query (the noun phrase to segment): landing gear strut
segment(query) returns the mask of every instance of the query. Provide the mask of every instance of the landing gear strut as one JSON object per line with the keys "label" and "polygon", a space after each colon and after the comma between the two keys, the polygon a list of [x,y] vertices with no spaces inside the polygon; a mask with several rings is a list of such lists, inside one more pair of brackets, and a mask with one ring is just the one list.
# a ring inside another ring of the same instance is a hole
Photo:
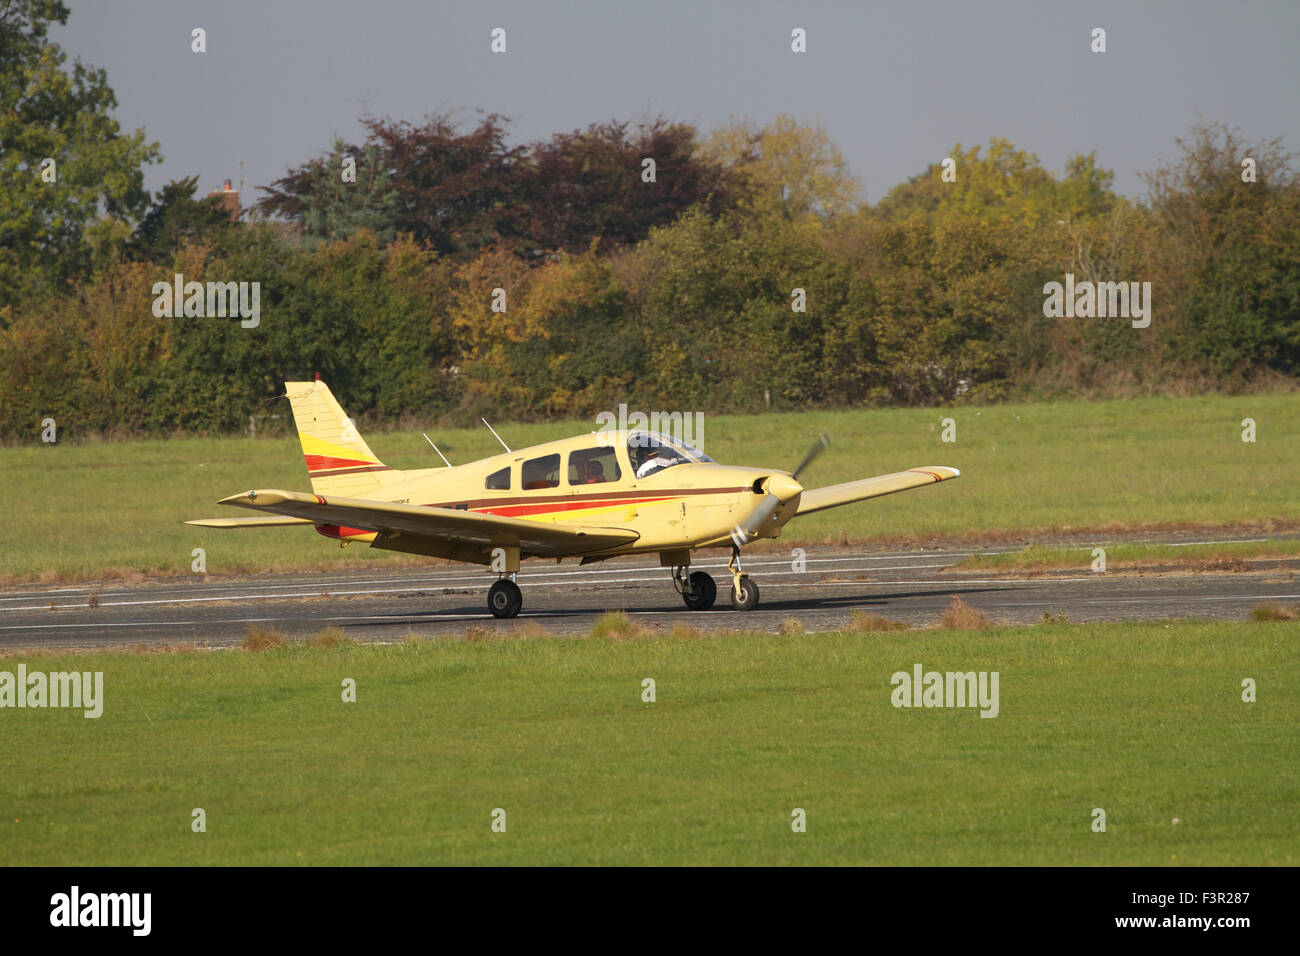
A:
{"label": "landing gear strut", "polygon": [[513,618],[518,614],[522,606],[522,594],[515,581],[515,573],[510,573],[496,582],[488,591],[488,607],[495,618]]}
{"label": "landing gear strut", "polygon": [[716,584],[710,575],[701,571],[691,573],[687,576],[688,566],[678,566],[673,569],[674,585],[683,598],[685,604],[689,610],[707,610],[714,604],[717,592]]}
{"label": "landing gear strut", "polygon": [[731,595],[731,600],[733,608],[738,611],[746,611],[751,610],[759,603],[759,587],[742,571],[739,548],[733,546],[731,559],[727,565],[733,576],[733,587]]}

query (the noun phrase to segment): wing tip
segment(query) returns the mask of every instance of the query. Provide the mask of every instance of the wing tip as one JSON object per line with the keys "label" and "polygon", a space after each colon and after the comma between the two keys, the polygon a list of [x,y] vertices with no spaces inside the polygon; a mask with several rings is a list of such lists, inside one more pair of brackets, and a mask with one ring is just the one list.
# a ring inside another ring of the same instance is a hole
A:
{"label": "wing tip", "polygon": [[911,472],[930,475],[937,482],[954,479],[960,476],[961,472],[957,469],[949,466],[925,466],[907,470]]}

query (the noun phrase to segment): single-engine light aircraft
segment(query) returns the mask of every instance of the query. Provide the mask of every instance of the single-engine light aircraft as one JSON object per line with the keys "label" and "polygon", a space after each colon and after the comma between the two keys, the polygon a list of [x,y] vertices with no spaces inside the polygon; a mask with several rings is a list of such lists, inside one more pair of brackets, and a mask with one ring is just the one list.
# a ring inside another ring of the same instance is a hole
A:
{"label": "single-engine light aircraft", "polygon": [[261,488],[222,499],[219,503],[268,513],[262,517],[200,519],[188,524],[218,529],[312,524],[319,534],[345,542],[368,542],[371,547],[485,565],[499,576],[488,592],[488,608],[498,619],[517,616],[523,601],[516,579],[522,559],[577,557],[584,565],[623,555],[657,552],[688,609],[705,610],[713,606],[718,588],[709,573],[689,570],[693,549],[730,545],[731,603],[736,610],[750,610],[758,604],[759,588],[742,570],[739,550],[750,541],[777,537],[786,524],[797,516],[959,477],[958,469],[931,465],[806,491],[798,476],[829,443],[823,434],[794,471],[723,465],[679,440],[643,429],[604,430],[507,452],[467,464],[414,470],[393,470],[378,459],[347,417],[324,381],[317,381],[285,383],[314,493]]}

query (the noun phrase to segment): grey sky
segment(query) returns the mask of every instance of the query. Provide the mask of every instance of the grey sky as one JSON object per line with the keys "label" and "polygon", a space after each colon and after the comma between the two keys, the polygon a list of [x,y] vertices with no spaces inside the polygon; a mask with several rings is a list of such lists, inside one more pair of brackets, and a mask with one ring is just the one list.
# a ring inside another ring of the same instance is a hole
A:
{"label": "grey sky", "polygon": [[[781,112],[824,124],[873,202],[961,142],[965,147],[1003,136],[1059,172],[1067,156],[1095,149],[1124,194],[1144,193],[1138,174],[1178,155],[1174,140],[1200,118],[1239,127],[1247,142],[1283,136],[1286,147],[1300,152],[1300,59],[1291,48],[1300,34],[1300,2],[1226,2],[760,3],[660,0],[645,2],[397,2],[393,0],[70,0],[70,23],[52,34],[71,56],[105,69],[119,100],[118,118],[126,130],[143,126],[166,159],[146,172],[152,191],[170,180],[197,173],[204,193],[238,174],[237,160],[245,160],[246,202],[288,169],[324,151],[334,133],[359,141],[361,112],[415,121],[432,111],[459,107],[468,121],[478,108],[512,117],[513,141],[526,142],[599,121],[659,114],[709,129],[739,115],[765,122]],[[508,53],[490,53],[490,31],[499,25],[507,30]],[[1107,29],[1107,53],[1089,50],[1092,27]],[[793,27],[807,30],[807,54],[789,51]],[[191,53],[190,30],[207,30],[207,53]]]}

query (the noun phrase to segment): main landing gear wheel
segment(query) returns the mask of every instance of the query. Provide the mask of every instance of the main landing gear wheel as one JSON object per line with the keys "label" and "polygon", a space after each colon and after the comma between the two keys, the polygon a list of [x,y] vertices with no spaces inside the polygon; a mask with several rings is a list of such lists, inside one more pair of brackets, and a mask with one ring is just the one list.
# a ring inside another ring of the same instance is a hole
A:
{"label": "main landing gear wheel", "polygon": [[522,593],[516,584],[507,578],[503,578],[490,587],[488,594],[488,607],[495,618],[513,618],[518,614],[522,606]]}
{"label": "main landing gear wheel", "polygon": [[745,611],[752,610],[759,602],[759,590],[757,584],[743,574],[737,578],[731,593],[731,599],[733,608],[738,611]]}
{"label": "main landing gear wheel", "polygon": [[706,610],[712,607],[716,599],[717,589],[714,579],[708,574],[704,572],[694,572],[689,577],[689,591],[684,589],[682,595],[686,607],[691,610]]}

